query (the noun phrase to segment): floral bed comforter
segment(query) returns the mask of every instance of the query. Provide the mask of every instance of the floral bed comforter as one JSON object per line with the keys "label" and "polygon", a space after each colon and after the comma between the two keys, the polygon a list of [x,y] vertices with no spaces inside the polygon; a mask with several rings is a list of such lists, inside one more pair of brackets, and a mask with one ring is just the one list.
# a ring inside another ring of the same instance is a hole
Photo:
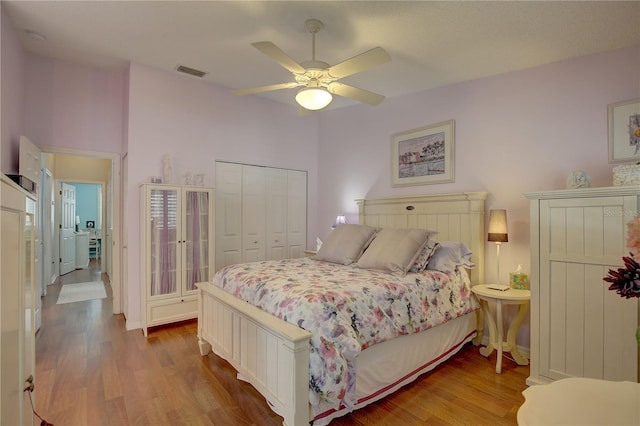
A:
{"label": "floral bed comforter", "polygon": [[337,410],[341,404],[351,408],[355,402],[355,359],[360,352],[370,346],[398,336],[422,331],[473,311],[479,306],[471,295],[469,278],[466,272],[445,273],[428,270],[418,274],[411,273],[401,278],[387,273],[302,258],[231,265],[219,270],[212,280],[214,285],[263,310],[312,333],[310,356],[310,402],[316,406],[320,398]]}

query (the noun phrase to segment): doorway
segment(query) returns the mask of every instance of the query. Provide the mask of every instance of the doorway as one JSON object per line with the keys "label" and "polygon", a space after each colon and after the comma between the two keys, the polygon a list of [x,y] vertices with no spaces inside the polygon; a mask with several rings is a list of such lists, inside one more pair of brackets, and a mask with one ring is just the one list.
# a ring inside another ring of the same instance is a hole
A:
{"label": "doorway", "polygon": [[[43,168],[50,171],[55,181],[54,185],[56,202],[53,203],[55,212],[53,240],[49,241],[50,247],[57,247],[59,238],[61,221],[60,208],[60,182],[73,183],[88,183],[101,185],[101,224],[100,259],[103,271],[108,274],[113,294],[113,314],[122,313],[121,262],[121,233],[120,226],[121,210],[120,172],[121,166],[119,154],[115,154],[69,150],[49,147],[42,148]],[[53,257],[53,270],[58,271],[61,258],[60,253]],[[41,208],[42,220],[51,220],[51,212]],[[73,217],[74,230],[77,219],[76,213]],[[50,234],[45,234],[42,239],[51,238]]]}
{"label": "doorway", "polygon": [[103,198],[105,184],[101,182],[77,181],[69,181],[60,182],[58,194],[60,198],[60,229],[59,241],[60,253],[60,276],[78,269],[87,269],[90,261],[94,260],[105,273],[110,276],[112,272],[106,267],[109,263],[105,261],[110,251],[102,252],[102,243],[104,231],[104,218],[105,212]]}

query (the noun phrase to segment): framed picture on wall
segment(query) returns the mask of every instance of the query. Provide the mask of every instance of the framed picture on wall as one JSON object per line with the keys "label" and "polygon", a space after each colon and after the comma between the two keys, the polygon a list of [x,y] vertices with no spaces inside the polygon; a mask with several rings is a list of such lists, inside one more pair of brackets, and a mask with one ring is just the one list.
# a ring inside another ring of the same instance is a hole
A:
{"label": "framed picture on wall", "polygon": [[95,227],[95,221],[86,221],[86,228],[89,229],[94,229]]}
{"label": "framed picture on wall", "polygon": [[609,163],[636,162],[640,162],[640,98],[629,100],[608,105],[608,135]]}
{"label": "framed picture on wall", "polygon": [[454,182],[454,160],[455,156],[454,135],[454,120],[450,120],[423,127],[399,133],[392,135],[392,186],[420,185],[450,182]]}

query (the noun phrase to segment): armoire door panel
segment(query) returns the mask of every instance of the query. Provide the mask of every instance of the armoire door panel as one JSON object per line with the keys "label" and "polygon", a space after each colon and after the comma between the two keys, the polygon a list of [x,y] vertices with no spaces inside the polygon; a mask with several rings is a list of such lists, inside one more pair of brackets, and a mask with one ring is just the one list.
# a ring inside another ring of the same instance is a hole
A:
{"label": "armoire door panel", "polygon": [[[21,425],[34,424],[34,416],[31,409],[29,396],[24,390],[26,379],[30,376],[35,380],[35,321],[34,310],[36,295],[34,291],[34,253],[36,205],[33,196],[20,188],[3,175],[0,184],[0,232],[1,237],[0,281],[0,425]],[[30,396],[36,399],[37,385]]]}
{"label": "armoire door panel", "polygon": [[638,301],[626,299],[611,291],[603,280],[609,269],[616,269],[622,265],[621,257],[627,254],[626,244],[627,222],[638,213],[640,187],[611,187],[574,190],[560,190],[526,194],[531,201],[531,278],[532,303],[531,316],[531,375],[526,383],[532,385],[568,377],[585,377],[609,380],[637,380],[638,364],[638,346],[634,339],[639,320]]}

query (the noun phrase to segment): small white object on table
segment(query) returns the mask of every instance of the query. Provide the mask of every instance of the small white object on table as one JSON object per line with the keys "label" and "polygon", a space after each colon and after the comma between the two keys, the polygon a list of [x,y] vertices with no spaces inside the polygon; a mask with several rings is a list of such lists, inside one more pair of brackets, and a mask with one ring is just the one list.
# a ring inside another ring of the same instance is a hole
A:
{"label": "small white object on table", "polygon": [[[518,330],[525,318],[528,312],[530,296],[530,291],[522,289],[513,289],[506,287],[501,287],[494,284],[487,285],[476,285],[472,287],[472,291],[479,299],[484,313],[488,320],[489,330],[489,341],[486,347],[481,348],[480,353],[487,358],[496,348],[497,352],[496,373],[501,373],[503,351],[509,351],[518,365],[528,365],[528,359],[519,353],[516,344],[516,338]],[[519,305],[518,314],[511,324],[508,329],[506,342],[504,341],[502,311],[502,305]],[[496,302],[496,319],[494,320],[488,302]]]}
{"label": "small white object on table", "polygon": [[640,425],[640,384],[626,381],[619,382],[586,378],[568,378],[555,381],[548,384],[532,386],[522,392],[526,400],[517,412],[517,422],[519,426],[536,425],[556,425],[560,426],[579,425]]}

